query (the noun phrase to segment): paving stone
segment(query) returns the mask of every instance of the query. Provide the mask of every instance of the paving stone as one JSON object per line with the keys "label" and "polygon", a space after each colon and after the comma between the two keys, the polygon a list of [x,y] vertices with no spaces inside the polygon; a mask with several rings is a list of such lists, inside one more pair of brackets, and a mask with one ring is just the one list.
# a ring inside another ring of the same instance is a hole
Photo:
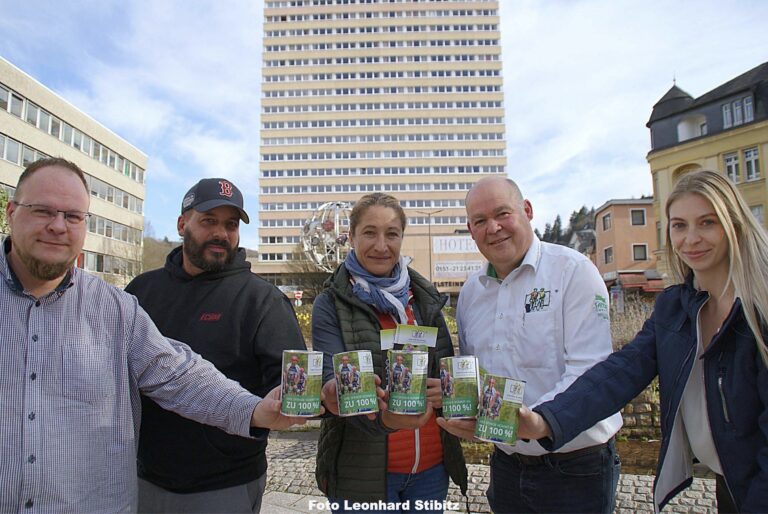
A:
{"label": "paving stone", "polygon": [[[309,498],[324,502],[324,496],[317,488],[314,474],[317,443],[310,434],[281,434],[277,437],[270,437],[267,453],[269,467],[265,497],[270,499],[268,512],[309,512]],[[653,513],[651,488],[653,480],[652,476],[624,474],[620,476],[615,514]],[[672,500],[663,512],[706,513],[716,513],[715,486],[713,478],[695,478],[692,486]],[[490,511],[485,495],[490,478],[489,466],[473,464],[468,466],[469,502],[471,512],[485,513]],[[460,512],[466,508],[466,500],[455,485],[451,484],[448,499],[461,505]],[[286,493],[285,497],[273,496]]]}

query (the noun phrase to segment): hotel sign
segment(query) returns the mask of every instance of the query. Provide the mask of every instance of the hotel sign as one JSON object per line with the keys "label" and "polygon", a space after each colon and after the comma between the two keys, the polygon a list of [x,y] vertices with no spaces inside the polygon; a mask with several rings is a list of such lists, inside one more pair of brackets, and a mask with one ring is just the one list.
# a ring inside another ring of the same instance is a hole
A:
{"label": "hotel sign", "polygon": [[473,239],[469,236],[438,236],[433,238],[433,245],[432,243],[433,254],[451,254],[474,253],[480,253]]}

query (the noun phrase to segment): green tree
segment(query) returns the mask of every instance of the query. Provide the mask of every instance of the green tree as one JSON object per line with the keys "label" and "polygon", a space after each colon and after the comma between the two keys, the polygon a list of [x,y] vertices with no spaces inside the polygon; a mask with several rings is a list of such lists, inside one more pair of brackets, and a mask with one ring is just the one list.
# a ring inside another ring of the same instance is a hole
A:
{"label": "green tree", "polygon": [[542,240],[546,242],[551,242],[552,240],[552,226],[550,223],[546,223],[544,233],[542,237]]}
{"label": "green tree", "polygon": [[589,209],[585,206],[582,206],[579,211],[574,211],[570,218],[570,229],[573,231],[577,231],[593,227],[594,225],[594,208]]}
{"label": "green tree", "polygon": [[4,188],[0,188],[0,234],[8,234],[10,230],[6,217],[6,207],[9,200],[9,196],[7,191]]}
{"label": "green tree", "polygon": [[586,206],[582,206],[578,211],[573,211],[569,218],[569,222],[567,227],[563,227],[560,215],[557,215],[554,223],[546,223],[543,235],[537,234],[542,241],[550,242],[555,244],[568,245],[574,233],[586,229],[594,228],[595,208],[588,209]]}
{"label": "green tree", "polygon": [[561,244],[562,232],[562,221],[559,213],[556,217],[551,229],[550,238],[551,236],[550,242],[557,244]]}

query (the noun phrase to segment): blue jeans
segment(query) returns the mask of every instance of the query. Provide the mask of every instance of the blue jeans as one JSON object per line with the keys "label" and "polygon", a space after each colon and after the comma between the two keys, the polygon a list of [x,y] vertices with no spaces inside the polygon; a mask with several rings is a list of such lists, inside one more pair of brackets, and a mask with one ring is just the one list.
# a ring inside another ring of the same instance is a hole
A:
{"label": "blue jeans", "polygon": [[497,448],[491,458],[491,479],[487,494],[491,510],[496,513],[613,513],[617,486],[620,473],[620,462],[613,439],[606,446],[587,453],[577,451],[572,455],[547,454],[537,458],[513,455],[508,455]]}
{"label": "blue jeans", "polygon": [[[430,514],[443,513],[443,509],[426,509],[422,507],[431,505],[427,503],[421,504],[422,508],[418,509],[415,501],[419,500],[423,502],[431,500],[441,504],[446,500],[448,489],[448,474],[443,464],[441,463],[415,474],[395,473],[387,473],[387,494],[386,503],[398,503],[402,507],[397,510],[365,510],[366,514],[394,513],[417,512],[421,514]],[[362,510],[346,509],[344,500],[328,498],[332,502],[339,503],[339,509],[332,512],[336,513],[363,512]],[[406,501],[410,508],[405,509]],[[354,502],[348,501],[350,506]]]}

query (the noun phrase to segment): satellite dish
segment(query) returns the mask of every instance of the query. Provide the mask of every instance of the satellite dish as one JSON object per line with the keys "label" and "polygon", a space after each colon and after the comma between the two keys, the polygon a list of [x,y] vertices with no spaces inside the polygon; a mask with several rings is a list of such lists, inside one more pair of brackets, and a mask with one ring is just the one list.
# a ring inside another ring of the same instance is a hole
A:
{"label": "satellite dish", "polygon": [[328,202],[319,206],[302,228],[301,239],[303,250],[308,259],[320,270],[327,272],[333,272],[344,259],[350,248],[349,243],[349,215],[351,211],[351,205],[345,202]]}

